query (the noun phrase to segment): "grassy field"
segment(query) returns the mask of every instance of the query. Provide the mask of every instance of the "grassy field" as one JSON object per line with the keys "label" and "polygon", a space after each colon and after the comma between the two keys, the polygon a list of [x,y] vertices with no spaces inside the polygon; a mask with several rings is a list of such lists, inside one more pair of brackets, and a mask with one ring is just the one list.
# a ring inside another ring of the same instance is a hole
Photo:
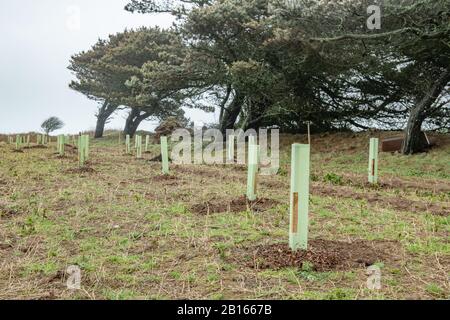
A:
{"label": "grassy field", "polygon": [[[384,153],[380,154],[380,186],[374,187],[366,185],[369,133],[314,135],[312,139],[310,221],[313,259],[308,263],[278,259],[287,241],[289,221],[289,182],[290,144],[294,142],[306,143],[306,136],[283,136],[280,175],[259,177],[259,197],[264,200],[247,208],[239,202],[246,189],[246,171],[239,166],[172,166],[170,178],[160,177],[161,163],[147,161],[160,153],[155,144],[142,161],[126,155],[115,134],[92,143],[89,170],[78,171],[77,152],[69,149],[65,158],[55,155],[55,146],[14,152],[14,146],[0,141],[0,299],[323,299],[450,299],[450,217],[450,137],[436,135],[439,145],[429,152],[412,156]],[[66,268],[77,264],[82,270],[81,290],[71,291],[66,288]],[[381,290],[368,290],[367,285],[367,265],[374,263],[382,269]],[[331,263],[346,253],[364,256],[359,264]],[[337,255],[320,260],[320,255],[331,250]],[[384,137],[396,134],[377,132],[373,136]]]}

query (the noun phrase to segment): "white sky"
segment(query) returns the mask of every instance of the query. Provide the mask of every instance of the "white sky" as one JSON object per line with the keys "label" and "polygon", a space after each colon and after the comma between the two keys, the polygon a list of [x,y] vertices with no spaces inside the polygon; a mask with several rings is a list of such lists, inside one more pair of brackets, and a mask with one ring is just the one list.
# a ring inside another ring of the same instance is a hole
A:
{"label": "white sky", "polygon": [[[0,44],[0,133],[14,133],[40,130],[40,123],[50,116],[58,116],[67,124],[59,133],[74,133],[95,127],[97,103],[89,100],[83,95],[68,88],[68,84],[73,77],[67,68],[71,55],[83,50],[87,50],[100,38],[105,38],[112,33],[120,32],[127,28],[158,25],[166,28],[172,26],[173,18],[169,15],[131,14],[123,9],[128,0],[16,0],[12,1],[0,0],[0,29],[2,33],[2,40]],[[188,117],[197,122],[213,122],[216,117],[212,114],[207,114],[199,110],[186,110]],[[126,113],[116,114],[107,128],[123,129]],[[155,123],[145,122],[139,128],[150,130],[154,128]],[[79,19],[76,18],[79,10]],[[79,29],[76,25],[79,20]]]}

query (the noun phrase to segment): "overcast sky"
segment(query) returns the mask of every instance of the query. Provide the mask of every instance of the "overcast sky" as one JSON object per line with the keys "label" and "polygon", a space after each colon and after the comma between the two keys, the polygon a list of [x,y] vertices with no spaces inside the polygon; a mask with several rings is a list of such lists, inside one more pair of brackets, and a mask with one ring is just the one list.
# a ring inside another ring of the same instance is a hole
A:
{"label": "overcast sky", "polygon": [[[152,26],[171,27],[173,20],[170,15],[131,14],[123,9],[128,0],[18,0],[10,1],[0,0],[0,25],[2,32],[0,47],[0,133],[14,133],[40,130],[40,123],[50,116],[59,116],[67,125],[58,133],[75,133],[79,131],[94,128],[96,120],[95,115],[98,103],[88,100],[85,96],[69,89],[68,84],[73,77],[67,68],[70,56],[80,51],[89,49],[100,38],[106,38],[109,34],[122,31],[126,28],[135,28],[141,26]],[[215,120],[213,115],[197,110],[187,110],[187,116],[196,121],[209,123]],[[123,128],[125,113],[115,115],[108,128]],[[146,122],[139,128],[149,130],[154,128],[154,123]]]}

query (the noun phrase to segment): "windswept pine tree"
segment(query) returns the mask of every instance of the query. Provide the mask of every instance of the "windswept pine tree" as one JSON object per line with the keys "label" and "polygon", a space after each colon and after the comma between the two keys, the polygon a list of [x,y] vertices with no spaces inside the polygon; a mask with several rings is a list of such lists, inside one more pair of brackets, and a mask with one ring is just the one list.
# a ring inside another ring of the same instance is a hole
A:
{"label": "windswept pine tree", "polygon": [[69,67],[78,79],[69,84],[71,88],[84,94],[91,99],[102,101],[102,107],[98,112],[97,137],[101,136],[106,120],[118,107],[130,109],[124,130],[126,134],[133,136],[141,122],[151,117],[160,119],[166,117],[181,114],[182,95],[172,90],[161,87],[152,91],[142,91],[138,85],[143,79],[142,68],[145,64],[166,63],[171,63],[171,59],[176,55],[183,46],[181,39],[174,32],[157,28],[142,28],[135,30],[130,30],[110,36],[108,40],[101,40],[89,51],[73,56]]}
{"label": "windswept pine tree", "polygon": [[[200,88],[217,97],[213,107],[220,110],[220,126],[222,130],[238,126],[248,129],[275,125],[288,132],[305,132],[307,122],[312,122],[313,131],[380,128],[405,129],[406,140],[403,149],[404,154],[420,151],[419,136],[424,123],[431,128],[444,127],[449,121],[449,99],[448,95],[449,73],[449,2],[444,0],[364,1],[318,1],[300,0],[295,2],[279,0],[207,0],[174,1],[154,0],[132,0],[125,9],[145,13],[172,13],[178,18],[177,29],[189,45],[191,61],[185,60],[179,66],[166,68],[147,67],[144,76],[150,83],[158,82],[158,75],[171,80],[173,86]],[[369,8],[374,5],[381,6],[381,30],[368,28]]]}

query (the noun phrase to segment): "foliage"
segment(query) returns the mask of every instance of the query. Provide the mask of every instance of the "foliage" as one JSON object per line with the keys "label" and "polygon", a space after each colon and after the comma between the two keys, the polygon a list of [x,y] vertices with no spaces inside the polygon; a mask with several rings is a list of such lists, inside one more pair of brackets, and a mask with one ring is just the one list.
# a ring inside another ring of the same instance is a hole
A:
{"label": "foliage", "polygon": [[41,125],[41,127],[43,130],[47,135],[52,132],[60,129],[64,127],[64,122],[58,118],[53,116],[44,121]]}

